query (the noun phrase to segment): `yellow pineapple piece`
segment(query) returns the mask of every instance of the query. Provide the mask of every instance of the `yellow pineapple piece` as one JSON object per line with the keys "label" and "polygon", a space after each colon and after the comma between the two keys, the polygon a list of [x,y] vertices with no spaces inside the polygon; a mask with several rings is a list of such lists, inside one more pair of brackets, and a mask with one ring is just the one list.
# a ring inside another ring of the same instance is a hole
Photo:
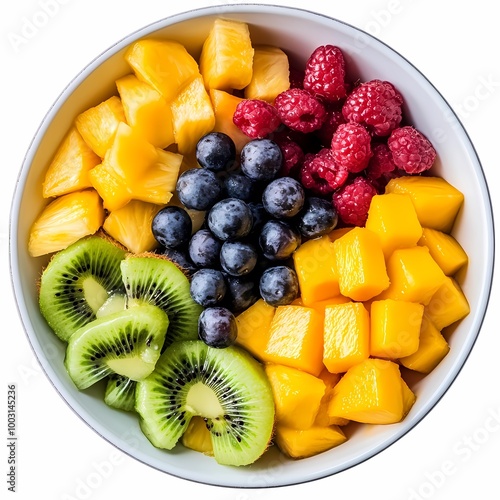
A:
{"label": "yellow pineapple piece", "polygon": [[213,457],[213,448],[210,431],[206,428],[206,423],[202,417],[193,416],[190,421],[185,432],[183,434],[181,440],[182,444],[186,447]]}
{"label": "yellow pineapple piece", "polygon": [[249,84],[244,91],[244,95],[246,99],[258,99],[273,103],[276,96],[290,87],[289,72],[289,62],[288,57],[284,51],[278,47],[267,45],[258,45],[254,47],[254,52],[252,72],[252,78]]}
{"label": "yellow pineapple piece", "polygon": [[300,430],[278,424],[276,427],[275,438],[275,442],[282,452],[288,456],[296,459],[310,457],[335,447],[345,442],[347,438],[343,432],[338,426],[334,425],[326,427],[314,425],[308,429]]}
{"label": "yellow pineapple piece", "polygon": [[75,120],[75,124],[80,134],[91,149],[102,159],[111,145],[120,122],[125,122],[126,118],[120,98],[116,96],[112,96],[98,105],[87,110],[78,115]]}
{"label": "yellow pineapple piece", "polygon": [[221,132],[227,134],[233,141],[235,143],[236,151],[239,154],[244,145],[252,139],[245,134],[233,123],[233,116],[237,106],[244,99],[233,95],[221,90],[214,89],[210,89],[210,96],[214,110],[215,118],[215,124],[213,130],[216,132]]}
{"label": "yellow pineapple piece", "polygon": [[123,245],[133,253],[140,253],[153,250],[158,246],[157,242],[152,233],[151,226],[153,218],[157,214],[161,207],[157,205],[137,200],[131,200],[128,204],[121,208],[111,212],[104,221],[103,228],[108,234]]}
{"label": "yellow pineapple piece", "polygon": [[87,188],[92,187],[89,175],[90,170],[101,162],[101,159],[94,153],[83,139],[77,129],[73,125],[70,129],[62,141],[57,150],[53,159],[48,167],[42,187],[43,193],[43,197],[47,198],[58,196]]}
{"label": "yellow pineapple piece", "polygon": [[170,106],[162,95],[150,85],[141,81],[135,75],[128,75],[117,80],[116,84],[123,106],[127,122],[132,128],[136,132],[147,141],[159,148],[165,148],[173,143],[174,139],[172,121],[172,115]]}
{"label": "yellow pineapple piece", "polygon": [[247,24],[239,21],[223,19],[216,19],[208,36],[203,45],[200,60],[200,69],[206,88],[215,88],[221,90],[242,89],[250,83],[252,76],[252,69],[254,50],[251,42],[249,29]]}
{"label": "yellow pineapple piece", "polygon": [[167,102],[171,102],[184,86],[200,73],[196,60],[191,56],[183,45],[175,41],[154,39],[143,39],[132,44],[125,54],[125,58],[138,78],[152,86],[165,98]]}
{"label": "yellow pineapple piece", "polygon": [[99,230],[104,220],[104,211],[101,199],[96,191],[92,189],[88,189],[63,195],[55,199],[44,208],[31,227],[28,245],[28,250],[31,256],[35,257],[59,251],[85,236],[93,234]]}
{"label": "yellow pineapple piece", "polygon": [[215,124],[215,117],[213,107],[209,96],[204,86],[201,76],[197,76],[187,85],[183,89],[173,101],[171,105],[173,118],[173,125],[175,141],[177,143],[179,153],[183,154],[187,154],[194,151],[197,143],[201,137],[212,130]]}
{"label": "yellow pineapple piece", "polygon": [[91,182],[94,188],[99,194],[103,200],[104,208],[110,211],[116,210],[126,205],[131,199],[131,193],[126,180],[118,175],[111,165],[107,162],[105,157],[102,163],[93,168],[89,173]]}

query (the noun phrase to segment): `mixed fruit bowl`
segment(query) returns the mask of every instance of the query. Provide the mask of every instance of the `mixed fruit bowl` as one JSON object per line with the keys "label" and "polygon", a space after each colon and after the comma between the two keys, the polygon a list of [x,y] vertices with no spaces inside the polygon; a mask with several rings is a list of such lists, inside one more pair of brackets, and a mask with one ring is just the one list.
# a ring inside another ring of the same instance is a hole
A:
{"label": "mixed fruit bowl", "polygon": [[[29,284],[36,293],[36,306],[58,345],[68,384],[95,395],[124,422],[136,422],[144,438],[139,455],[148,455],[150,445],[158,462],[174,463],[180,448],[196,450],[222,466],[254,466],[277,450],[293,461],[326,456],[363,437],[360,428],[402,426],[419,398],[419,387],[447,358],[457,325],[471,313],[470,300],[462,288],[470,259],[455,232],[464,207],[464,193],[448,180],[433,143],[412,122],[411,102],[382,70],[376,78],[364,78],[334,36],[314,46],[300,59],[271,38],[254,37],[252,20],[212,15],[203,20],[206,32],[197,50],[177,36],[138,36],[120,51],[122,71],[112,90],[65,120],[66,130],[42,168],[35,188],[45,201],[39,213],[26,223],[25,250],[38,267],[38,280]],[[367,436],[367,454],[378,448]]]}

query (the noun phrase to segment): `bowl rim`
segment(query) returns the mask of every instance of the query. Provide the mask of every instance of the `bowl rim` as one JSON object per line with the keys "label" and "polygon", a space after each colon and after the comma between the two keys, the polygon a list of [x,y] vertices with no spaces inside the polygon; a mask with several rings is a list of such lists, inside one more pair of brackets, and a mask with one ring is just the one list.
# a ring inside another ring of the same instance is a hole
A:
{"label": "bowl rim", "polygon": [[[72,411],[90,428],[108,442],[134,459],[169,475],[197,483],[225,487],[236,487],[248,489],[278,487],[304,483],[328,477],[360,464],[388,448],[416,426],[439,402],[451,386],[467,361],[481,330],[488,308],[492,289],[495,263],[495,227],[493,210],[490,193],[482,164],[472,141],[456,112],[430,80],[415,66],[396,50],[375,36],[349,23],[322,13],[303,8],[270,4],[242,3],[233,4],[229,3],[191,9],[164,17],[148,24],[128,34],[105,49],[80,70],[63,89],[49,108],[36,130],[25,154],[15,185],[9,216],[9,266],[10,280],[18,315],[34,355],[49,381]],[[18,253],[19,244],[17,230],[19,209],[28,174],[37,149],[53,119],[73,91],[100,65],[134,40],[147,36],[174,24],[200,17],[228,14],[263,14],[272,12],[294,15],[304,15],[311,19],[322,19],[333,24],[341,25],[362,35],[372,42],[382,46],[418,73],[425,83],[430,86],[456,121],[465,143],[475,161],[482,191],[489,238],[486,251],[488,262],[487,268],[492,270],[488,282],[483,284],[480,308],[476,314],[475,333],[468,336],[466,346],[462,346],[463,355],[457,359],[443,382],[430,399],[396,432],[377,446],[365,452],[334,470],[327,467],[305,477],[263,486],[236,484],[232,481],[218,482],[197,479],[195,474],[180,470],[168,470],[158,467],[138,454],[137,449],[115,436],[107,434],[97,420],[88,415],[84,407],[65,391],[49,361],[43,355],[43,350],[30,321],[17,270],[19,266]]]}

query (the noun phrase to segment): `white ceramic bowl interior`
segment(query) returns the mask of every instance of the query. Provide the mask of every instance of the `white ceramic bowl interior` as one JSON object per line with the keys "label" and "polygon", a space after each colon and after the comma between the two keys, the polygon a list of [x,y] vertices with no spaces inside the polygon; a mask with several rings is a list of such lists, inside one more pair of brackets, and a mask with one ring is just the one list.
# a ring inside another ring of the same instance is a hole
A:
{"label": "white ceramic bowl interior", "polygon": [[[205,8],[163,19],[132,34],[107,50],[88,65],[65,89],[49,111],[36,134],[24,160],[13,200],[11,216],[10,243],[12,281],[21,319],[36,356],[56,389],[76,413],[99,434],[125,452],[148,465],[182,478],[214,485],[245,487],[270,487],[304,482],[337,473],[368,459],[393,443],[411,429],[432,409],[452,383],[466,360],[479,332],[487,306],[492,278],[494,254],[494,235],[491,204],[484,175],[475,150],[461,124],[441,95],[421,73],[400,55],[373,37],[339,21],[308,11],[274,6],[240,5]],[[77,114],[115,93],[114,80],[130,72],[123,58],[126,47],[135,40],[152,35],[179,40],[195,56],[199,55],[202,43],[215,19],[221,16],[246,21],[250,26],[253,43],[273,44],[284,48],[293,61],[303,64],[310,53],[321,44],[339,45],[346,57],[349,73],[365,80],[377,78],[391,81],[405,98],[405,112],[410,121],[432,141],[439,153],[435,173],[441,175],[465,194],[465,203],[457,221],[454,234],[469,255],[470,263],[461,280],[461,285],[470,302],[471,312],[450,335],[451,352],[430,375],[412,380],[412,387],[417,395],[417,401],[406,419],[400,424],[380,426],[360,425],[351,430],[349,440],[339,447],[311,458],[295,461],[286,459],[274,448],[252,466],[241,468],[222,467],[210,458],[180,446],[170,453],[154,448],[139,430],[137,415],[113,410],[102,402],[102,386],[79,393],[69,378],[63,365],[64,347],[48,327],[38,309],[36,283],[46,259],[29,257],[27,250],[28,233],[34,217],[45,203],[41,194],[41,185],[46,168],[59,142]]]}

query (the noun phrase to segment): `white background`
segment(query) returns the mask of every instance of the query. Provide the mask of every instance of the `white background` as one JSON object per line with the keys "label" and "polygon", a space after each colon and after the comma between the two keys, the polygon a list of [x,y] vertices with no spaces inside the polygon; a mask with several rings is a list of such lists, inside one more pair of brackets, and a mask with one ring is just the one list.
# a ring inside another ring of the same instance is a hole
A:
{"label": "white background", "polygon": [[[165,475],[125,456],[89,429],[64,403],[40,369],[18,319],[8,277],[8,218],[13,190],[24,154],[42,118],[67,83],[92,59],[122,37],[151,22],[180,11],[224,2],[197,0],[170,2],[163,0],[55,0],[59,10],[23,44],[14,43],[25,22],[40,14],[44,0],[2,1],[0,20],[0,99],[0,238],[1,280],[0,287],[2,332],[0,406],[1,417],[0,440],[6,433],[7,383],[18,384],[18,471],[16,499],[46,499],[171,498],[179,489],[186,498],[250,500],[287,496],[290,500],[325,495],[336,498],[402,500],[470,498],[488,492],[483,498],[499,499],[500,428],[499,354],[500,338],[498,327],[498,279],[495,285],[487,317],[471,356],[456,381],[434,410],[402,440],[367,462],[338,475],[310,483],[277,490],[239,490],[200,485]],[[303,7],[335,17],[370,32],[403,54],[429,78],[455,109],[469,133],[482,161],[498,217],[499,149],[500,77],[498,20],[490,0],[459,2],[452,0],[391,0],[319,1],[277,0],[273,3]],[[0,495],[6,499],[7,447],[0,445]],[[494,414],[499,420],[498,427],[487,426]]]}

